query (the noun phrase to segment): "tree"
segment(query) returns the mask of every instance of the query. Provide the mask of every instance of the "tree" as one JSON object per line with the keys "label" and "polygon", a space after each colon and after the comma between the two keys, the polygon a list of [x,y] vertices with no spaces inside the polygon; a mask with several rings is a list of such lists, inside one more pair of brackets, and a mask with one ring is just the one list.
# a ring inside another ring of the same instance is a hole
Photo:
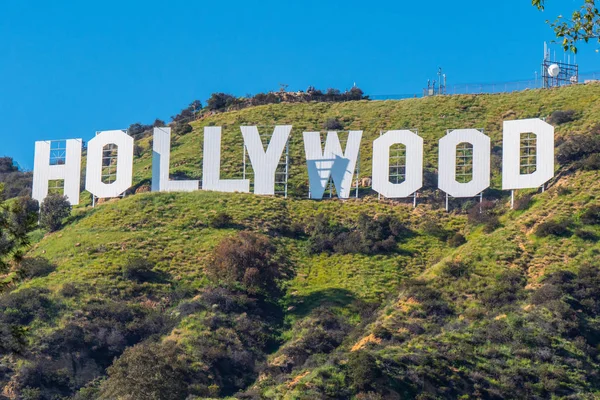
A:
{"label": "tree", "polygon": [[223,110],[231,106],[236,102],[236,98],[230,94],[222,93],[213,93],[207,102],[207,106],[211,111]]}
{"label": "tree", "polygon": [[[35,228],[37,221],[37,202],[28,198],[16,199],[9,207],[0,201],[0,272],[5,271],[9,265],[6,262],[8,257],[19,260],[22,256],[22,249],[29,244],[29,238],[28,233]],[[0,288],[4,285],[0,282]]]}
{"label": "tree", "polygon": [[42,226],[52,232],[59,230],[62,226],[63,220],[69,216],[71,212],[71,205],[67,197],[57,194],[50,194],[42,203],[40,211],[41,215],[40,218],[40,222]]}
{"label": "tree", "polygon": [[156,118],[153,124],[153,127],[165,127],[166,125],[164,121],[160,119]]}
{"label": "tree", "polygon": [[[552,23],[548,22],[553,28],[557,37],[562,40],[562,45],[565,50],[570,50],[577,54],[577,42],[583,41],[587,43],[591,40],[597,40],[600,44],[600,13],[598,9],[595,5],[595,0],[584,0],[583,4],[579,9],[574,11],[569,19],[564,20],[561,15]],[[532,4],[541,10],[544,10],[545,4],[545,0],[532,0]]]}

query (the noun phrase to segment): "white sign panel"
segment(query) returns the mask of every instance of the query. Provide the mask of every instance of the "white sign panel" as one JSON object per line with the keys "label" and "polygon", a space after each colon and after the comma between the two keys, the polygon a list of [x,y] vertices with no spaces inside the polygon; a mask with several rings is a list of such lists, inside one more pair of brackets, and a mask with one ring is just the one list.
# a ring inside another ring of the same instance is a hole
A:
{"label": "white sign panel", "polygon": [[[503,140],[503,157],[502,180],[502,188],[506,190],[532,188],[540,187],[554,176],[554,127],[540,119],[531,119],[508,121],[504,121]],[[521,133],[532,133],[536,135],[536,168],[535,172],[528,174],[521,174]]]}
{"label": "white sign panel", "polygon": [[189,192],[199,190],[199,181],[195,180],[188,180],[174,181],[169,179],[170,158],[171,138],[171,128],[161,127],[155,127],[153,135],[153,150],[152,173],[152,191],[168,192],[173,191],[182,191]]}
{"label": "white sign panel", "polygon": [[309,179],[310,195],[311,199],[322,199],[325,190],[330,177],[333,179],[339,198],[345,199],[349,197],[352,186],[352,181],[356,166],[363,131],[349,131],[348,139],[345,151],[342,150],[337,132],[331,131],[328,132],[324,150],[322,149],[320,132],[304,132],[304,142]]}
{"label": "white sign panel", "polygon": [[[458,129],[452,131],[439,141],[439,165],[438,188],[455,198],[468,197],[474,197],[490,186],[490,138],[479,131],[474,129]],[[469,182],[463,183],[457,181],[456,176],[457,146],[462,143],[468,143],[472,145],[472,178]]]}
{"label": "white sign panel", "polygon": [[[88,143],[87,165],[86,178],[86,190],[99,198],[113,198],[119,196],[132,186],[134,139],[122,130],[102,131]],[[102,182],[103,160],[104,147],[111,144],[117,146],[117,165],[116,180],[109,184]]]}
{"label": "white sign panel", "polygon": [[81,160],[82,139],[71,139],[65,141],[64,164],[56,165],[50,165],[51,141],[39,141],[35,143],[35,154],[33,183],[32,198],[36,200],[41,204],[48,195],[49,180],[64,180],[64,194],[72,205],[78,205],[80,192]]}
{"label": "white sign panel", "polygon": [[[519,189],[540,187],[554,176],[554,127],[539,119],[504,121],[502,189]],[[490,186],[490,138],[476,129],[458,129],[452,131],[439,141],[439,188],[452,197],[474,197]],[[387,198],[406,198],[418,191],[423,185],[423,139],[409,130],[389,130],[373,142],[372,169],[372,189]],[[303,140],[309,179],[310,199],[321,199],[331,178],[340,199],[349,198],[360,152],[363,131],[349,131],[345,149],[343,149],[337,132],[329,131],[323,147],[320,132],[303,132]],[[86,187],[94,196],[102,198],[118,197],[132,186],[134,140],[122,130],[101,132],[89,142],[87,164]],[[81,157],[81,139],[66,140],[61,157],[51,163],[52,142],[36,142],[35,166],[32,198],[42,202],[48,194],[48,181],[64,180],[64,191],[73,205],[79,204]],[[275,175],[292,130],[292,125],[276,126],[268,144],[263,145],[257,126],[242,126],[241,132],[254,172],[254,194],[271,195],[275,194]],[[204,136],[202,189],[225,192],[250,192],[249,179],[220,179],[222,127],[204,127]],[[171,128],[154,128],[152,186],[152,191],[198,191],[199,180],[171,181],[169,175]],[[461,143],[472,144],[472,179],[465,183],[457,181],[457,146]],[[404,181],[397,183],[390,182],[390,148],[399,144],[405,147]],[[102,180],[104,147],[111,144],[118,147],[116,182],[105,184]],[[521,134],[528,134],[535,137],[535,147],[532,140],[527,143],[535,148],[535,155],[521,154]],[[523,160],[530,161],[535,157],[535,173],[521,173]]]}
{"label": "white sign panel", "polygon": [[[382,195],[387,198],[403,198],[408,197],[422,187],[423,181],[423,139],[419,136],[411,131],[407,130],[393,130],[388,131],[373,142],[373,152],[372,183],[373,189]],[[405,146],[406,163],[405,174],[405,180],[401,183],[397,184],[390,182],[390,147],[396,144],[401,144]]]}
{"label": "white sign panel", "polygon": [[265,152],[257,126],[243,126],[241,129],[245,144],[254,172],[254,193],[264,195],[274,195],[275,189],[275,174],[293,126],[287,125],[285,126],[276,126],[266,151]]}
{"label": "white sign panel", "polygon": [[204,127],[203,175],[202,188],[208,190],[226,192],[249,192],[249,186],[250,184],[248,179],[235,179],[225,180],[220,178],[221,150],[221,127]]}

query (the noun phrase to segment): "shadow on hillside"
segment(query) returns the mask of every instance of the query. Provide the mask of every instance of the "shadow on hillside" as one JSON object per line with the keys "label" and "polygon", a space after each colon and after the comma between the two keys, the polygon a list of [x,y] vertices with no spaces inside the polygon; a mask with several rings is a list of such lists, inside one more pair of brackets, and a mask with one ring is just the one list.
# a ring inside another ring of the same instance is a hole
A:
{"label": "shadow on hillside", "polygon": [[356,298],[353,292],[345,289],[337,288],[330,288],[312,292],[305,296],[298,296],[293,298],[289,303],[296,308],[290,312],[299,317],[304,317],[311,313],[315,308],[322,307],[330,308],[335,307],[346,308],[350,307],[355,309],[359,312],[369,304],[360,299]]}

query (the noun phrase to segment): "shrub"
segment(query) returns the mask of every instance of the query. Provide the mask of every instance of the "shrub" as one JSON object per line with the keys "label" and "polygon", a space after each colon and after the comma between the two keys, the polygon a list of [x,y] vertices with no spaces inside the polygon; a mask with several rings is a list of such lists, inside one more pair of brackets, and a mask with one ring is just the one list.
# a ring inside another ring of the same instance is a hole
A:
{"label": "shrub", "polygon": [[130,260],[123,266],[122,273],[123,277],[126,279],[138,282],[140,283],[155,280],[157,275],[153,270],[154,268],[154,264],[146,259],[137,257]]}
{"label": "shrub", "polygon": [[217,213],[210,217],[209,218],[208,223],[209,227],[218,229],[221,228],[226,228],[231,226],[233,221],[233,218],[227,213],[222,211]]}
{"label": "shrub", "polygon": [[322,354],[328,354],[335,350],[343,341],[352,327],[342,317],[335,314],[326,307],[319,307],[311,311],[308,316],[294,326],[293,333],[294,339],[289,341],[280,351],[285,356],[286,362],[274,371],[276,374],[280,372],[288,372],[295,368],[303,366],[311,356]]}
{"label": "shrub", "polygon": [[571,136],[557,148],[556,157],[557,161],[563,165],[572,162],[581,160],[592,154],[600,152],[600,125],[595,126],[590,134],[584,135],[573,135]]}
{"label": "shrub", "polygon": [[168,341],[162,344],[156,343],[147,343],[139,344],[126,350],[122,356],[108,369],[108,379],[103,383],[101,391],[103,399],[137,399],[174,400],[185,399],[190,393],[189,386],[195,379],[194,374],[202,374],[192,370],[190,363],[186,358],[185,354],[174,342]]}
{"label": "shrub", "polygon": [[580,228],[579,228],[575,230],[575,235],[580,238],[584,240],[586,240],[593,241],[598,240],[598,236],[592,231]]}
{"label": "shrub", "polygon": [[444,241],[447,240],[450,233],[441,226],[435,219],[430,217],[425,217],[421,225],[421,228],[424,234],[432,236]]}
{"label": "shrub", "polygon": [[402,294],[404,298],[413,298],[420,303],[420,310],[415,312],[425,317],[442,318],[453,314],[454,312],[448,303],[444,299],[440,291],[430,286],[426,281],[420,280],[407,280],[402,287]]}
{"label": "shrub", "polygon": [[35,319],[47,320],[49,318],[52,304],[48,297],[49,291],[44,289],[38,289],[27,288],[18,291],[3,295],[0,299],[0,322],[12,325],[28,325]]}
{"label": "shrub", "polygon": [[68,282],[62,285],[59,293],[64,297],[69,298],[76,297],[81,291],[77,286],[72,283]]}
{"label": "shrub", "polygon": [[291,277],[292,270],[285,258],[278,254],[276,246],[272,244],[267,236],[243,231],[234,236],[222,240],[214,251],[212,259],[206,268],[207,276],[214,282],[234,286],[240,285],[250,292],[260,292],[275,296],[280,295],[284,281]]}
{"label": "shrub", "polygon": [[530,203],[533,196],[533,194],[529,193],[527,193],[515,198],[514,203],[513,209],[516,210],[523,210],[527,209]]}
{"label": "shrub", "polygon": [[338,119],[334,118],[328,118],[324,124],[324,128],[327,130],[339,130],[343,129],[343,125],[342,124]]}
{"label": "shrub", "polygon": [[552,113],[549,119],[552,124],[557,125],[561,125],[565,123],[571,122],[577,119],[576,114],[574,110],[567,110],[563,111],[556,111]]}
{"label": "shrub", "polygon": [[57,268],[47,260],[41,257],[37,257],[35,258],[25,258],[19,263],[18,270],[19,277],[22,279],[32,279],[32,278],[45,276],[53,272]]}
{"label": "shrub", "polygon": [[38,220],[39,202],[27,196],[17,198],[12,204],[9,209],[10,221],[11,229],[20,246],[29,244],[27,233],[37,228]]}
{"label": "shrub", "polygon": [[193,127],[188,123],[176,123],[174,129],[174,133],[181,136],[185,135],[193,131]]}
{"label": "shrub", "polygon": [[134,156],[137,157],[141,157],[144,151],[144,148],[138,144],[136,142],[134,145]]}
{"label": "shrub", "polygon": [[501,273],[496,279],[495,283],[485,288],[478,296],[482,303],[487,307],[491,307],[496,308],[512,304],[519,298],[526,283],[526,280],[522,272],[516,269],[510,269]]}
{"label": "shrub", "polygon": [[460,261],[453,261],[448,263],[444,264],[441,271],[442,275],[445,276],[455,278],[468,277],[469,273],[469,266],[464,263]]}
{"label": "shrub", "polygon": [[389,215],[381,215],[372,217],[365,213],[360,213],[356,223],[349,227],[333,222],[325,214],[318,214],[307,224],[307,231],[309,235],[308,246],[310,252],[315,253],[327,251],[345,254],[354,253],[373,254],[390,252],[397,248],[396,240],[409,237],[413,233],[397,219]]}
{"label": "shrub", "polygon": [[51,194],[42,202],[40,210],[40,222],[42,226],[52,232],[59,230],[62,226],[63,220],[70,216],[71,212],[71,205],[67,197],[56,194]]}
{"label": "shrub", "polygon": [[359,391],[371,389],[375,386],[376,381],[381,374],[381,372],[374,357],[366,351],[358,351],[351,353],[347,365],[348,375],[352,383],[352,386]]}
{"label": "shrub", "polygon": [[466,243],[466,239],[462,234],[457,232],[453,236],[452,235],[448,241],[448,244],[452,247],[458,247]]}
{"label": "shrub", "polygon": [[592,205],[582,214],[581,218],[581,222],[585,224],[592,225],[600,225],[600,205]]}
{"label": "shrub", "polygon": [[237,98],[229,94],[223,93],[212,93],[210,98],[208,99],[207,104],[208,109],[214,111],[221,111],[226,109],[231,106],[237,102]]}
{"label": "shrub", "polygon": [[599,153],[595,153],[588,156],[583,159],[580,163],[580,168],[587,171],[591,171],[600,170],[600,155]]}
{"label": "shrub", "polygon": [[540,237],[555,236],[569,236],[570,232],[569,228],[571,224],[569,220],[563,220],[559,221],[553,220],[549,220],[539,224],[535,232],[536,236]]}
{"label": "shrub", "polygon": [[139,139],[142,134],[151,130],[152,130],[153,126],[151,125],[147,125],[139,123],[135,123],[130,125],[127,131],[128,134],[133,137],[137,137]]}

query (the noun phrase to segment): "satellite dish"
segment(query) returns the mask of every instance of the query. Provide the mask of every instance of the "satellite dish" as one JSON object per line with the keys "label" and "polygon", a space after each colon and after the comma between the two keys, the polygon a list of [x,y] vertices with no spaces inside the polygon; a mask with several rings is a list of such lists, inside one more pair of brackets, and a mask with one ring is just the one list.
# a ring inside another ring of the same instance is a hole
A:
{"label": "satellite dish", "polygon": [[560,68],[557,64],[553,64],[548,67],[548,73],[550,77],[555,78],[560,74]]}

